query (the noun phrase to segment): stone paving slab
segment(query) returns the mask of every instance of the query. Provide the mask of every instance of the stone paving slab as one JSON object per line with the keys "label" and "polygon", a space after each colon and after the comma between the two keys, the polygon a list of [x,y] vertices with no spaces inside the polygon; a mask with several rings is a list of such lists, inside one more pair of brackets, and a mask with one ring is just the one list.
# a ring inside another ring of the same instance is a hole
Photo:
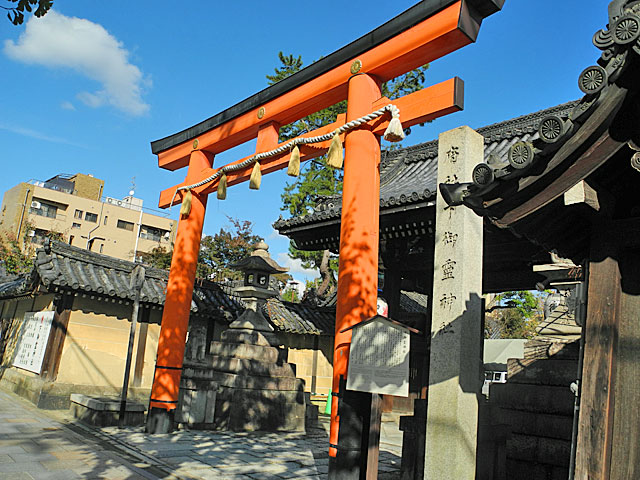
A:
{"label": "stone paving slab", "polygon": [[[328,425],[326,419],[320,422],[320,427],[305,433],[295,433],[179,431],[165,435],[147,435],[142,427],[109,427],[99,428],[77,423],[68,412],[39,410],[24,400],[0,390],[0,479],[47,479],[102,478],[112,480],[161,479],[206,479],[225,480],[248,479],[260,480],[267,479],[325,479],[328,472]],[[388,443],[381,443],[379,471],[380,480],[399,479],[401,446],[395,444],[397,438],[392,427],[388,426]]]}

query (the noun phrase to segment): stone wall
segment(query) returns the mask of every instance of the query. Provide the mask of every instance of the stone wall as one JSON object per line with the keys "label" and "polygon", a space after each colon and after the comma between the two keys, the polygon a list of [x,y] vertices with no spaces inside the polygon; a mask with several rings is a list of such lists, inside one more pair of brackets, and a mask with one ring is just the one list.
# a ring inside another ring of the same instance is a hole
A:
{"label": "stone wall", "polygon": [[508,379],[506,384],[492,384],[490,388],[490,403],[499,407],[497,423],[507,424],[511,431],[506,444],[506,478],[513,480],[532,480],[567,479],[570,455],[573,412],[575,396],[570,389],[570,384],[576,380],[579,350],[579,341],[534,340],[525,344],[525,359],[508,359]]}

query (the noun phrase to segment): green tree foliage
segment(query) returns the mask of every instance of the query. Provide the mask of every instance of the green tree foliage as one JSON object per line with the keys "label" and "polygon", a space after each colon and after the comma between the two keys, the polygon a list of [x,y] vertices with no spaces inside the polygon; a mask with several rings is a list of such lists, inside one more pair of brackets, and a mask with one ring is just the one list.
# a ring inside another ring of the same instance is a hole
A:
{"label": "green tree foliage", "polygon": [[230,229],[221,228],[219,232],[213,235],[207,235],[202,238],[196,276],[217,280],[242,278],[242,274],[230,268],[230,265],[251,254],[258,242],[264,239],[252,232],[252,222],[246,220],[242,221],[231,217],[227,217],[231,225]]}
{"label": "green tree foliage", "polygon": [[492,317],[486,320],[485,336],[492,338],[514,338],[527,339],[535,336],[537,327],[543,316],[543,305],[547,292],[517,291],[508,291],[497,295],[492,303],[498,307],[493,312]]}
{"label": "green tree foliage", "polygon": [[18,241],[10,238],[2,237],[0,240],[0,263],[7,275],[16,275],[29,272],[33,266],[33,261],[32,256],[23,252]]}
{"label": "green tree foliage", "polygon": [[24,22],[25,12],[31,13],[38,18],[43,16],[50,10],[53,5],[53,0],[4,0],[17,5],[13,6],[6,6],[0,5],[1,9],[7,10],[7,16],[14,25],[20,25]]}
{"label": "green tree foliage", "polygon": [[[288,212],[293,216],[301,216],[310,213],[316,205],[319,196],[339,195],[342,191],[342,171],[327,167],[323,158],[303,163],[298,179],[287,184],[281,197],[283,203],[281,209]],[[321,282],[316,292],[321,298],[337,285],[336,276],[338,265],[338,259],[328,251],[301,251],[289,245],[289,257],[296,259],[300,259],[304,268],[317,269],[321,276]],[[280,127],[280,140],[285,141],[316,129],[335,121],[338,114],[346,112],[347,102],[343,101],[332,106],[307,116],[291,124]],[[383,95],[391,99],[419,90],[423,87],[428,64],[417,69],[383,84],[381,88]],[[278,54],[281,65],[274,69],[274,75],[265,75],[270,86],[302,69],[302,56],[286,55],[281,52]]]}
{"label": "green tree foliage", "polygon": [[150,252],[138,252],[138,255],[142,257],[144,263],[150,266],[161,269],[170,269],[173,250],[169,250],[162,246],[158,246],[153,248]]}

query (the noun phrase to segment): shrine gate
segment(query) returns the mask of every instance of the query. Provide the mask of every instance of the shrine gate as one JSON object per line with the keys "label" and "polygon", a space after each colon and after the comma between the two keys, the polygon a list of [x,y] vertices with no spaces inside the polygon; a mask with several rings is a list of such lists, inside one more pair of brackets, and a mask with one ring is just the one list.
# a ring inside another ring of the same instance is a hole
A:
{"label": "shrine gate", "polygon": [[[300,162],[329,153],[331,164],[340,167],[344,142],[344,174],[334,357],[333,391],[330,439],[330,476],[344,478],[373,477],[377,472],[377,441],[362,418],[371,418],[371,394],[347,391],[341,384],[346,379],[352,326],[375,315],[377,294],[380,136],[397,141],[402,137],[402,129],[463,109],[463,81],[453,78],[392,101],[380,95],[381,84],[475,41],[483,19],[501,9],[504,0],[424,0],[380,27],[295,74],[200,123],[151,144],[153,153],[157,155],[159,167],[173,171],[187,166],[185,181],[161,192],[159,206],[163,209],[182,202],[164,309],[147,427],[151,433],[165,433],[171,430],[172,411],[176,409],[195,273],[208,195],[217,191],[218,198],[225,198],[227,187],[249,180],[253,189],[259,188],[261,176],[287,167],[294,175]],[[283,143],[278,142],[279,127],[347,99],[347,115],[339,115],[336,122]],[[214,155],[257,138],[256,154],[224,166],[214,168]]]}

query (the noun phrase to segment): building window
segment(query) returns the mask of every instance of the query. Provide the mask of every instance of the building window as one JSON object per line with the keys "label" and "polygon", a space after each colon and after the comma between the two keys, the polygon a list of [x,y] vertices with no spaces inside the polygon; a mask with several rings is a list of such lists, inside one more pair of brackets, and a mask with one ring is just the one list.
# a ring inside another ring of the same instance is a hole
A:
{"label": "building window", "polygon": [[97,214],[86,212],[85,215],[85,220],[92,223],[97,223],[98,216],[97,215]]}
{"label": "building window", "polygon": [[73,245],[74,236],[72,235],[70,235],[69,240],[69,245]]}
{"label": "building window", "polygon": [[43,245],[46,239],[49,232],[46,230],[40,229],[30,230],[29,235],[31,238],[31,243],[39,245]]}
{"label": "building window", "polygon": [[54,205],[41,201],[32,201],[31,206],[28,212],[41,216],[51,218],[56,218],[58,207]]}
{"label": "building window", "polygon": [[122,220],[119,219],[117,222],[117,228],[124,229],[124,230],[133,231],[134,224],[131,222],[126,221]]}
{"label": "building window", "polygon": [[78,219],[82,219],[83,211],[81,210],[76,209],[74,213],[74,218]]}
{"label": "building window", "polygon": [[72,228],[81,228],[81,224],[74,222],[73,221]]}
{"label": "building window", "polygon": [[159,242],[164,236],[168,231],[164,230],[158,228],[145,225],[141,225],[139,237],[141,238]]}
{"label": "building window", "polygon": [[107,225],[107,222],[108,216],[104,216],[103,223],[103,225]]}
{"label": "building window", "polygon": [[100,244],[99,253],[103,253],[103,249],[104,245],[103,243]]}

